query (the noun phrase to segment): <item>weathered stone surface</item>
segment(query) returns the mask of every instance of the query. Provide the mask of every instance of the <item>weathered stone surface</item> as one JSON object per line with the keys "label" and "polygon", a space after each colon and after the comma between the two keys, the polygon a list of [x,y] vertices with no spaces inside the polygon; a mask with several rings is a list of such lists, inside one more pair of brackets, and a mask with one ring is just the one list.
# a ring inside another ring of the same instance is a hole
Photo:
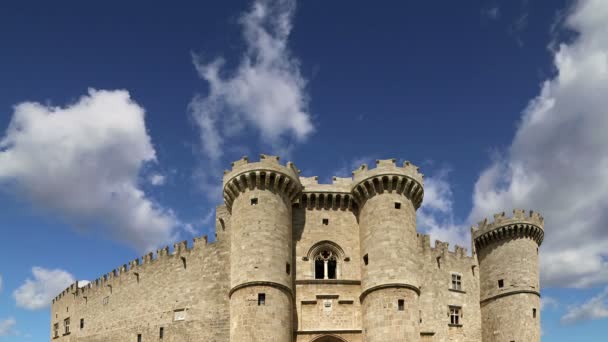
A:
{"label": "weathered stone surface", "polygon": [[[332,184],[319,184],[317,177],[301,177],[292,162],[282,166],[277,157],[262,155],[257,163],[244,158],[232,164],[232,169],[224,174],[224,204],[216,209],[216,241],[208,244],[206,237],[196,238],[192,247],[183,242],[130,262],[81,288],[75,283],[53,299],[51,311],[51,341],[97,342],[102,341],[154,341],[273,341],[320,342],[343,341],[461,341],[465,342],[540,341],[540,292],[538,262],[538,248],[544,236],[542,216],[517,209],[512,216],[497,214],[492,222],[484,221],[472,229],[473,256],[469,256],[464,248],[457,246],[450,251],[447,243],[437,241],[432,248],[429,236],[416,232],[416,211],[423,199],[423,177],[417,167],[408,162],[399,167],[393,159],[378,161],[373,169],[363,166],[353,172],[353,178],[334,178]],[[458,312],[458,324],[452,324],[450,312]],[[65,334],[64,321],[69,318],[70,334]],[[459,288],[452,288],[453,275],[460,281]],[[58,326],[58,337],[54,336],[54,324]]]}

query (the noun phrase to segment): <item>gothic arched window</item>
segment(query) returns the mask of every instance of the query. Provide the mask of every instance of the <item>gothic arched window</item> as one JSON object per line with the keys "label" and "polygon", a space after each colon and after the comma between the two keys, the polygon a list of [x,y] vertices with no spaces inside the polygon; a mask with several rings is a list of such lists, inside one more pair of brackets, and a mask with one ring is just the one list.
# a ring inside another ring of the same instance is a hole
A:
{"label": "gothic arched window", "polygon": [[344,253],[340,247],[331,241],[321,241],[313,246],[310,250],[308,255],[312,262],[314,279],[337,279],[340,275],[340,264],[344,258]]}
{"label": "gothic arched window", "polygon": [[337,273],[337,258],[334,254],[332,250],[328,249],[323,249],[318,252],[314,259],[315,265],[315,279],[336,279]]}

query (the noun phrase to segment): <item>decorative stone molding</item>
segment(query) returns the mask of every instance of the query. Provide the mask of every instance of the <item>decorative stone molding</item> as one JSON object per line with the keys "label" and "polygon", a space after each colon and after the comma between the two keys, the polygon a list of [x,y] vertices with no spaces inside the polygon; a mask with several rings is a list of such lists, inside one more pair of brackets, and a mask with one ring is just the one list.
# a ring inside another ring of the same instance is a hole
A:
{"label": "decorative stone molding", "polygon": [[353,172],[354,183],[351,191],[355,200],[361,207],[367,199],[384,192],[401,194],[412,201],[416,210],[422,203],[424,193],[423,188],[423,175],[419,172],[418,168],[408,161],[404,162],[403,167],[396,166],[395,159],[388,160],[376,160],[376,169],[369,169],[365,164]]}
{"label": "decorative stone molding", "polygon": [[231,212],[233,202],[239,195],[247,190],[257,189],[270,191],[284,195],[291,204],[300,193],[302,189],[298,175],[300,171],[290,161],[284,166],[279,163],[279,157],[275,156],[270,156],[262,154],[259,162],[249,163],[247,156],[232,163],[232,171],[224,171],[224,182],[223,193],[224,199],[227,209]]}
{"label": "decorative stone molding", "polygon": [[494,221],[489,223],[487,219],[480,222],[478,225],[471,228],[471,234],[477,250],[497,241],[515,238],[528,238],[532,239],[540,246],[544,238],[544,218],[538,213],[531,210],[527,216],[524,210],[520,209],[514,209],[512,217],[506,217],[504,212],[494,215]]}

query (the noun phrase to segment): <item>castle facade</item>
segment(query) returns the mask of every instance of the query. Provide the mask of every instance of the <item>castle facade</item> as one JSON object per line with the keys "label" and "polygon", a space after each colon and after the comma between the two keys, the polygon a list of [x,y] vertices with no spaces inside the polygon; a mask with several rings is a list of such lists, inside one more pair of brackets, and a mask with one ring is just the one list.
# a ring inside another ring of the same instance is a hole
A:
{"label": "castle facade", "polygon": [[347,341],[352,342],[420,341],[523,342],[540,341],[540,298],[538,249],[543,239],[543,219],[538,213],[515,210],[512,215],[498,214],[472,228],[472,256],[461,246],[449,251],[447,243],[437,241],[431,246],[430,237],[416,231],[416,211],[423,202],[423,175],[408,161],[399,167],[394,160],[379,160],[372,169],[364,165],[353,172],[353,178],[334,178],[332,184],[319,184],[316,177],[302,177],[293,163],[280,164],[278,157],[263,155],[258,162],[249,162],[247,158],[234,162],[231,170],[225,172],[223,182],[224,204],[216,208],[216,240],[208,242],[207,237],[195,238],[191,247],[184,241],[129,262],[85,286],[73,284],[54,299],[51,308],[50,340],[58,342],[134,341],[303,342]]}

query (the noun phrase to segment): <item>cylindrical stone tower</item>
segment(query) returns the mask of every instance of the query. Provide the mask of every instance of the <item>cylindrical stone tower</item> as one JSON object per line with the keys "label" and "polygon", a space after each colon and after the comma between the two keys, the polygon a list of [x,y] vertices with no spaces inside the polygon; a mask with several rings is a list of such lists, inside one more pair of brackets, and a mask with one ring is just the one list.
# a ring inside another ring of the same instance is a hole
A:
{"label": "cylindrical stone tower", "polygon": [[404,341],[419,341],[419,314],[418,301],[420,290],[419,264],[417,251],[416,210],[422,203],[423,193],[423,176],[414,165],[406,161],[402,167],[396,166],[394,159],[376,161],[376,168],[368,170],[366,165],[353,172],[354,179],[352,193],[359,206],[360,248],[362,257],[361,286],[362,320],[366,342]]}
{"label": "cylindrical stone tower", "polygon": [[481,316],[482,320],[482,342],[536,342],[540,341],[540,298],[538,249],[544,237],[543,218],[537,213],[531,211],[528,215],[522,210],[514,210],[514,217],[506,217],[504,213],[494,215],[494,222],[490,223],[486,220],[479,223],[477,227],[472,227],[472,237],[474,244],[474,250],[479,262]]}
{"label": "cylindrical stone tower", "polygon": [[224,197],[227,208],[231,211],[231,246],[230,265],[231,269],[230,312],[230,340],[234,342],[247,341],[272,342],[290,342],[293,338],[292,323],[293,313],[292,248],[292,202],[301,191],[301,187],[298,176],[299,171],[289,162],[286,167],[279,164],[278,157],[262,155],[259,162],[251,163],[245,158],[233,163],[231,171],[224,173]]}

